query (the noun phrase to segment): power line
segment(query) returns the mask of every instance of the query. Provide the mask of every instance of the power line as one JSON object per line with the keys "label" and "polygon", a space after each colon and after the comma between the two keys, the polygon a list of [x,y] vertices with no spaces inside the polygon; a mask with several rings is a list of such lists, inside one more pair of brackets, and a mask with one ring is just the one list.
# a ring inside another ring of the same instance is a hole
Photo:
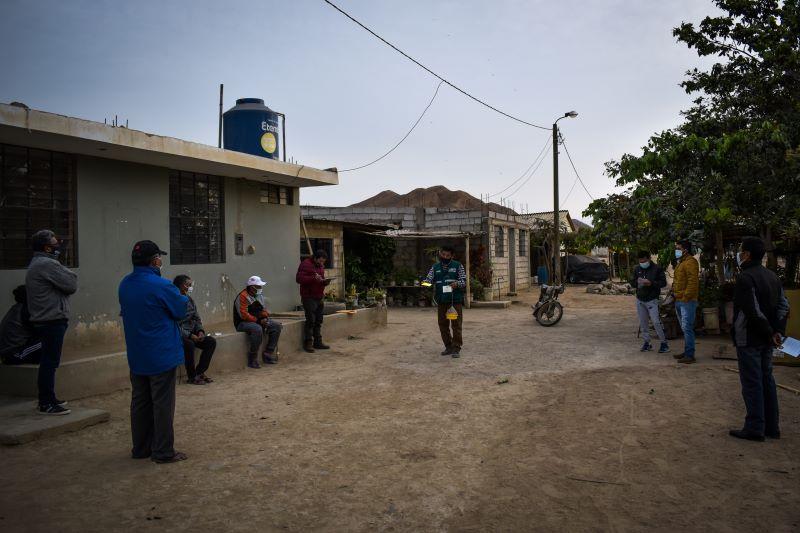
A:
{"label": "power line", "polygon": [[526,185],[539,169],[546,158],[542,157],[536,166],[530,174],[527,179],[524,180],[513,192],[508,195],[508,198],[512,197],[518,192]]}
{"label": "power line", "polygon": [[504,189],[496,193],[487,196],[487,198],[491,198],[499,195],[506,191],[512,187],[524,177],[536,163],[546,149],[550,142],[553,136],[549,136],[541,150],[534,160],[524,172],[516,179]]}
{"label": "power line", "polygon": [[583,188],[592,200],[595,200],[595,197],[591,194],[583,181],[580,176],[570,155],[564,139],[562,136],[561,142],[567,155],[569,161],[575,173],[577,179],[581,184]]}
{"label": "power line", "polygon": [[440,82],[437,86],[435,91],[431,99],[419,117],[408,132],[407,132],[403,138],[388,151],[376,159],[363,165],[347,169],[340,170],[337,172],[347,172],[362,169],[380,161],[391,153],[403,143],[409,136],[420,122],[434,101],[443,82]]}
{"label": "power line", "polygon": [[388,46],[427,72],[459,92],[471,99],[487,108],[513,120],[532,127],[550,131],[551,127],[542,126],[524,120],[500,110],[457,86],[418,61],[379,35],[329,0],[322,0]]}

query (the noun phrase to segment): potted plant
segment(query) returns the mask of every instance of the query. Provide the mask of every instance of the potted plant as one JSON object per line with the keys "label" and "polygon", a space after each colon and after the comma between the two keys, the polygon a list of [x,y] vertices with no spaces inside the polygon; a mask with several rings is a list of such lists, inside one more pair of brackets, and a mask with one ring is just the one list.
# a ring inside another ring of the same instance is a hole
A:
{"label": "potted plant", "polygon": [[721,288],[715,279],[706,279],[705,283],[702,284],[700,292],[700,305],[702,312],[704,328],[707,333],[716,334],[720,334],[719,311],[719,307],[721,300]]}

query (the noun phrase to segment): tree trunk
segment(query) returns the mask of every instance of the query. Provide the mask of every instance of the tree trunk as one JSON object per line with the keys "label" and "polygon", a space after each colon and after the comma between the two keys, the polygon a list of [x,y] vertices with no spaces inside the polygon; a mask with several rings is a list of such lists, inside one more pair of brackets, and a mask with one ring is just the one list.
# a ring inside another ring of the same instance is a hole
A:
{"label": "tree trunk", "polygon": [[775,255],[773,242],[772,241],[772,228],[769,226],[765,226],[763,238],[767,254],[767,268],[773,271],[777,271],[777,259]]}
{"label": "tree trunk", "polygon": [[725,255],[722,229],[717,227],[714,232],[715,234],[716,263],[716,270],[718,282],[722,284],[725,280],[724,269],[724,259]]}

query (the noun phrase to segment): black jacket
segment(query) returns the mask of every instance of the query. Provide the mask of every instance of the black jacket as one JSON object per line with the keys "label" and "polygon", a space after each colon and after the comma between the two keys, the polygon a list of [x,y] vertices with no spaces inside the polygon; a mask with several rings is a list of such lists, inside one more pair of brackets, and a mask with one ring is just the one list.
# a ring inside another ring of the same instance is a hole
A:
{"label": "black jacket", "polygon": [[[663,269],[653,261],[648,268],[644,269],[637,265],[634,270],[631,284],[636,290],[636,295],[639,300],[645,302],[660,298],[660,290],[666,286],[666,277]],[[651,285],[647,286],[639,286],[637,280],[641,278],[651,281]]]}
{"label": "black jacket", "polygon": [[737,277],[734,294],[734,318],[732,332],[733,341],[737,347],[772,345],[772,337],[775,332],[785,335],[789,306],[780,281],[774,273],[761,265],[748,261],[742,265],[742,271]]}
{"label": "black jacket", "polygon": [[187,338],[191,335],[195,335],[202,331],[204,331],[202,321],[197,311],[196,305],[192,298],[187,295],[188,300],[186,316],[181,320],[179,324],[182,336]]}

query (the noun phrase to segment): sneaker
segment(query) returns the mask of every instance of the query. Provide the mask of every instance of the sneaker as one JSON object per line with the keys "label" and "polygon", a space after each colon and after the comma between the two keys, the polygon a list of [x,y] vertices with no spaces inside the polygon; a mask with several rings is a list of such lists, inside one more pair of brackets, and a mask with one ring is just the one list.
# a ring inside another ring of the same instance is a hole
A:
{"label": "sneaker", "polygon": [[678,360],[684,358],[685,356],[685,352],[680,352],[682,353],[674,354],[673,353],[673,358]]}
{"label": "sneaker", "polygon": [[67,401],[56,399],[54,403],[59,406],[61,407],[65,407],[68,403]]}
{"label": "sneaker", "polygon": [[440,355],[445,356],[447,355],[451,355],[451,348],[447,347],[444,351],[442,351]]}
{"label": "sneaker", "polygon": [[652,344],[651,346],[650,342],[644,342],[640,350],[642,352],[651,351],[652,349]]}
{"label": "sneaker", "polygon": [[188,459],[188,456],[184,453],[176,451],[172,457],[166,458],[151,458],[152,461],[159,464],[165,464],[179,462]]}
{"label": "sneaker", "polygon": [[658,353],[666,353],[670,350],[667,342],[662,342],[658,351]]}
{"label": "sneaker", "polygon": [[71,413],[70,410],[56,404],[52,404],[48,405],[39,405],[39,414],[50,415],[67,415]]}
{"label": "sneaker", "polygon": [[275,364],[279,361],[276,355],[268,353],[269,352],[264,352],[262,355],[262,359],[265,364]]}
{"label": "sneaker", "polygon": [[460,348],[453,348],[451,351],[451,357],[454,358],[460,358]]}
{"label": "sneaker", "polygon": [[678,363],[687,364],[691,364],[696,363],[696,359],[693,357],[689,357],[685,356],[683,357],[677,361]]}
{"label": "sneaker", "polygon": [[247,366],[250,368],[257,369],[261,368],[261,367],[257,360],[253,359],[253,360],[248,361]]}

